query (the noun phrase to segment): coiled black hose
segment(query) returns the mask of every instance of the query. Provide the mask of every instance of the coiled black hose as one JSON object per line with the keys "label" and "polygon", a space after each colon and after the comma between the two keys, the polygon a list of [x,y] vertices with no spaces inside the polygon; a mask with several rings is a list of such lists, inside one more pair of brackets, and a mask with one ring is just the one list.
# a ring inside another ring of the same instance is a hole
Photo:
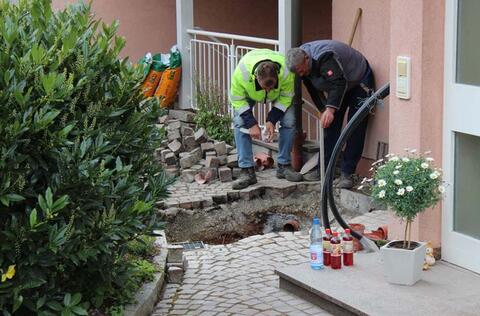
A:
{"label": "coiled black hose", "polygon": [[[321,193],[322,220],[325,228],[330,228],[328,216],[328,204],[337,222],[345,229],[350,227],[348,225],[344,220],[339,213],[335,203],[332,186],[334,174],[334,170],[342,148],[355,130],[362,121],[376,105],[378,101],[383,99],[389,95],[390,91],[390,83],[387,83],[365,100],[357,112],[348,123],[342,132],[334,148],[326,170]],[[352,235],[360,241],[365,246],[364,242],[362,242],[363,235],[351,230]]]}

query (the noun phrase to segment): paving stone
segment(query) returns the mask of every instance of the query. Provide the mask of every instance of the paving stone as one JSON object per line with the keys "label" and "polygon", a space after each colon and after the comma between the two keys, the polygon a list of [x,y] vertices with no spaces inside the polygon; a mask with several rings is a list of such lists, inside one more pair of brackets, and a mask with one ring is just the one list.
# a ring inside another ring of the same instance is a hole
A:
{"label": "paving stone", "polygon": [[169,167],[171,168],[165,168],[164,170],[167,175],[167,176],[172,177],[177,177],[179,175],[179,171],[178,168],[174,167]]}
{"label": "paving stone", "polygon": [[182,245],[168,245],[167,247],[168,251],[167,262],[170,263],[183,263],[183,250],[184,250]]}
{"label": "paving stone", "polygon": [[178,267],[169,267],[167,271],[168,277],[168,282],[171,283],[181,284],[183,277],[183,269]]}
{"label": "paving stone", "polygon": [[207,142],[208,138],[206,132],[204,128],[201,128],[194,133],[195,141],[199,144]]}
{"label": "paving stone", "polygon": [[182,151],[183,147],[181,142],[177,140],[174,140],[168,144],[168,148],[176,155],[177,155]]}
{"label": "paving stone", "polygon": [[190,150],[190,155],[194,156],[195,158],[196,156],[197,162],[203,157],[202,152],[200,148],[196,148],[191,151]]}
{"label": "paving stone", "polygon": [[194,122],[195,113],[189,111],[181,110],[175,110],[171,109],[168,113],[169,117],[175,120],[179,120],[179,121],[191,123]]}
{"label": "paving stone", "polygon": [[233,179],[236,179],[240,177],[242,170],[241,168],[232,168],[232,175]]}
{"label": "paving stone", "polygon": [[169,129],[167,133],[167,137],[169,141],[171,141],[181,139],[180,129]]}
{"label": "paving stone", "polygon": [[238,155],[236,154],[232,154],[234,155],[228,155],[227,158],[227,166],[231,168],[235,168],[238,167]]}
{"label": "paving stone", "polygon": [[196,141],[195,140],[195,136],[184,136],[183,138],[183,142],[182,142],[186,151],[190,151],[198,147],[198,145]]}
{"label": "paving stone", "polygon": [[219,160],[219,164],[220,166],[224,166],[227,165],[228,159],[227,161],[227,156],[225,155],[221,155],[223,156],[217,156],[218,160]]}
{"label": "paving stone", "polygon": [[187,154],[185,157],[181,158],[179,162],[182,169],[187,169],[193,166],[197,161],[197,157],[190,154]]}
{"label": "paving stone", "polygon": [[214,144],[214,148],[217,154],[217,156],[222,156],[227,154],[227,150],[226,143],[225,141],[221,141]]}
{"label": "paving stone", "polygon": [[205,158],[207,159],[209,157],[216,157],[216,152],[214,151],[209,151],[205,152]]}
{"label": "paving stone", "polygon": [[197,172],[198,171],[196,171],[192,169],[185,169],[181,171],[181,180],[184,182],[190,183],[194,181],[194,178]]}
{"label": "paving stone", "polygon": [[205,166],[208,168],[218,168],[220,164],[219,161],[218,157],[213,156],[209,156],[206,158],[206,162]]}
{"label": "paving stone", "polygon": [[165,162],[166,158],[166,155],[170,153],[171,153],[173,152],[169,149],[161,149],[160,152],[160,158],[162,162]]}
{"label": "paving stone", "polygon": [[168,129],[171,130],[180,129],[182,124],[181,123],[179,120],[174,120],[170,119],[167,123],[168,125]]}
{"label": "paving stone", "polygon": [[230,168],[226,167],[222,167],[218,169],[219,178],[221,182],[228,182],[232,181],[232,172]]}
{"label": "paving stone", "polygon": [[200,147],[203,153],[205,154],[205,152],[210,151],[214,151],[214,144],[211,142],[205,142],[200,145]]}

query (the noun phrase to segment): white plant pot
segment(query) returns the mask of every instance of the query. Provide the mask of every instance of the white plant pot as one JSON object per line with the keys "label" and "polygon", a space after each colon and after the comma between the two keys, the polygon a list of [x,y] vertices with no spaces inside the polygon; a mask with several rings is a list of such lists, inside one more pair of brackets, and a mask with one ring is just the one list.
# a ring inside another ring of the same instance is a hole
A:
{"label": "white plant pot", "polygon": [[422,242],[415,242],[420,245],[412,250],[396,248],[391,248],[388,246],[395,242],[399,242],[396,240],[390,242],[382,247],[381,248],[381,257],[383,262],[385,279],[389,283],[405,285],[414,285],[421,277],[422,271],[426,250],[426,243]]}

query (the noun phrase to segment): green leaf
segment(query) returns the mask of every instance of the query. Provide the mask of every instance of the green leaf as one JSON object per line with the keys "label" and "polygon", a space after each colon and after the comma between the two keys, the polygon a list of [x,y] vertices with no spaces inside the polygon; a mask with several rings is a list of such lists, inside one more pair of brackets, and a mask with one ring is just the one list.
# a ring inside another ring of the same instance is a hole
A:
{"label": "green leaf", "polygon": [[73,307],[72,308],[72,312],[76,314],[77,315],[88,315],[88,314],[87,310],[79,306],[75,306]]}
{"label": "green leaf", "polygon": [[78,305],[80,302],[82,297],[81,293],[75,293],[72,298],[71,305],[72,306]]}
{"label": "green leaf", "polygon": [[54,202],[52,207],[52,211],[56,212],[64,208],[69,203],[68,198],[69,198],[68,195],[65,195],[61,197]]}
{"label": "green leaf", "polygon": [[39,195],[38,198],[38,202],[41,208],[44,212],[47,212],[49,208],[48,207],[46,202],[43,196],[41,195]]}
{"label": "green leaf", "polygon": [[17,194],[8,194],[7,196],[10,201],[16,202],[25,200],[26,199],[22,196]]}
{"label": "green leaf", "polygon": [[52,191],[50,187],[48,187],[46,191],[46,195],[45,195],[47,206],[50,209],[52,209],[53,203],[53,196]]}
{"label": "green leaf", "polygon": [[122,110],[118,110],[113,112],[108,116],[111,117],[116,117],[121,115],[127,111],[129,109],[120,109]]}
{"label": "green leaf", "polygon": [[2,203],[4,205],[8,207],[9,205],[9,200],[7,196],[5,194],[4,196],[0,196],[0,200]]}
{"label": "green leaf", "polygon": [[68,125],[59,132],[59,135],[62,137],[66,137],[74,127],[76,125],[74,124],[70,124]]}
{"label": "green leaf", "polygon": [[64,298],[63,302],[65,306],[70,306],[71,304],[71,300],[72,298],[70,293],[66,293],[64,297]]}
{"label": "green leaf", "polygon": [[37,211],[38,210],[34,209],[33,210],[30,214],[30,219],[29,217],[30,224],[30,228],[34,228],[36,226],[37,222]]}
{"label": "green leaf", "polygon": [[12,311],[14,312],[18,310],[18,308],[22,305],[23,301],[23,296],[19,295],[18,296],[14,296],[14,302]]}
{"label": "green leaf", "polygon": [[43,306],[45,305],[46,300],[46,296],[43,296],[37,300],[36,304],[36,308],[39,309]]}
{"label": "green leaf", "polygon": [[122,170],[123,166],[122,162],[120,158],[121,157],[117,157],[116,162],[116,171],[119,172]]}
{"label": "green leaf", "polygon": [[55,301],[51,301],[47,303],[47,306],[53,310],[59,312],[63,310],[63,307],[59,302]]}

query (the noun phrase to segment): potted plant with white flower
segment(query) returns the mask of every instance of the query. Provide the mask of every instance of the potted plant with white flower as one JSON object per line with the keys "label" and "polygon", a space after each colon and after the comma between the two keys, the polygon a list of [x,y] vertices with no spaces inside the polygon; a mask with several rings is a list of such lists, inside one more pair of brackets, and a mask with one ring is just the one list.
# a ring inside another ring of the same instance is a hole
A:
{"label": "potted plant with white flower", "polygon": [[381,248],[381,254],[384,266],[386,280],[390,283],[409,285],[413,285],[420,279],[425,253],[425,243],[417,241],[411,241],[411,231],[412,223],[418,214],[426,209],[435,205],[440,199],[444,190],[441,178],[441,170],[433,166],[433,158],[417,155],[413,149],[409,154],[403,157],[391,154],[387,155],[386,159],[375,163],[371,194],[374,199],[383,203],[393,210],[395,214],[405,222],[404,240],[393,240]]}

